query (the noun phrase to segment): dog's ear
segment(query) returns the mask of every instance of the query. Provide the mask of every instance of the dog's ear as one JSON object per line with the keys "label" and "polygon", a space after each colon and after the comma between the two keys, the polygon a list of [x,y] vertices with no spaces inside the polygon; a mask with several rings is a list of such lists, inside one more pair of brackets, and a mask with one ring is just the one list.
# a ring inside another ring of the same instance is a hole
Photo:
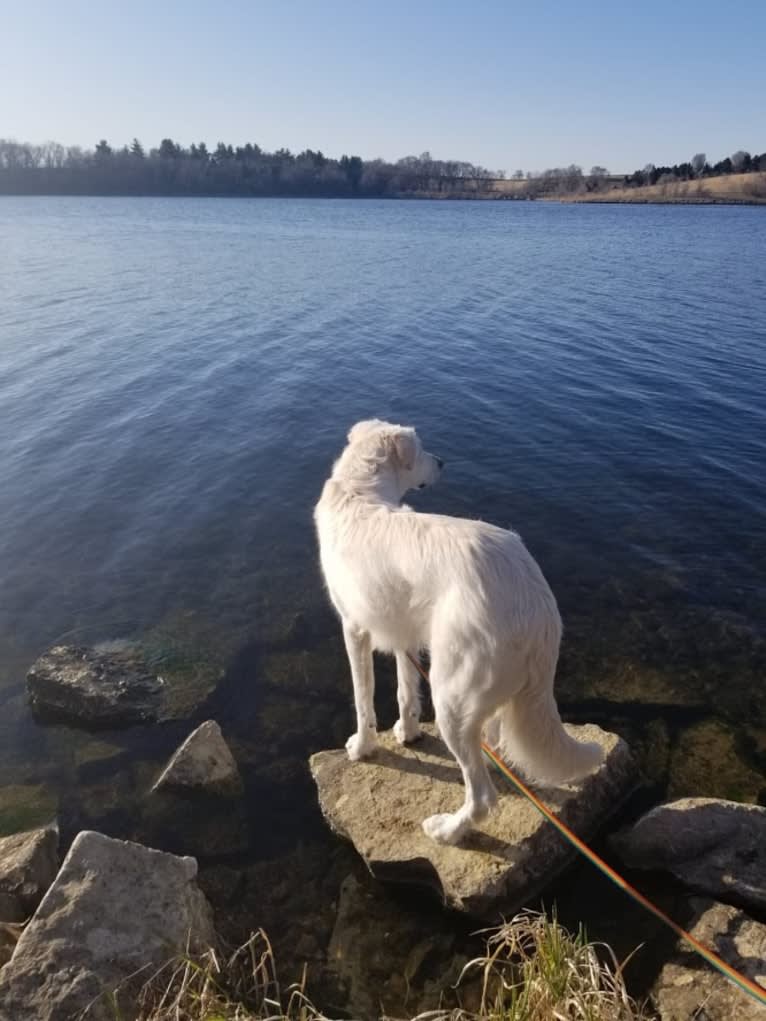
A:
{"label": "dog's ear", "polygon": [[414,466],[417,453],[417,449],[414,429],[401,429],[394,434],[392,438],[396,458],[401,467],[407,470],[411,470]]}
{"label": "dog's ear", "polygon": [[378,419],[372,419],[358,422],[352,426],[348,433],[347,438],[348,442],[352,443],[356,442],[365,436],[376,430],[384,424]]}

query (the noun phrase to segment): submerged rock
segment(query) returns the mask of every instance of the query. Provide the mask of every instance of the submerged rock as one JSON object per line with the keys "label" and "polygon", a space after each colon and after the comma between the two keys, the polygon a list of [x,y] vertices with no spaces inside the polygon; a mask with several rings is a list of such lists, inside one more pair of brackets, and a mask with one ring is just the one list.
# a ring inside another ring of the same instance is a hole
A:
{"label": "submerged rock", "polygon": [[[664,965],[653,988],[653,996],[662,1021],[756,1021],[764,1018],[764,1007],[712,967],[703,962],[696,952],[684,941],[680,940],[669,962]],[[689,930],[691,935],[711,949],[737,970],[766,988],[766,926],[755,921],[731,906],[700,899],[692,902],[698,914],[696,923]]]}
{"label": "submerged rock", "polygon": [[58,812],[58,803],[55,794],[43,784],[13,784],[0,787],[0,835],[13,835],[17,833],[46,825]]}
{"label": "submerged rock", "polygon": [[58,828],[54,825],[40,828],[0,838],[0,922],[14,923],[24,921],[31,916],[54,879],[58,868]]}
{"label": "submerged rock", "polygon": [[93,646],[53,646],[33,664],[27,675],[27,689],[33,710],[43,722],[62,722],[94,729],[187,718],[198,709],[213,692],[223,677],[223,667],[220,661],[193,644],[188,636],[170,634],[156,627],[139,641],[112,641]]}
{"label": "submerged rock", "polygon": [[328,947],[328,968],[337,981],[346,1012],[353,1018],[408,1017],[438,1008],[445,1011],[460,1004],[466,1008],[468,982],[462,987],[459,1000],[455,987],[469,958],[462,953],[461,941],[452,926],[434,925],[429,928],[415,912],[404,916],[394,900],[377,890],[367,888],[350,874],[342,883],[339,893],[336,921]]}
{"label": "submerged rock", "polygon": [[[68,1021],[84,1012],[89,1021],[114,1021],[115,1016],[132,1018],[135,989],[175,955],[211,945],[214,938],[211,909],[196,883],[197,865],[193,858],[182,858],[85,830],[76,837],[59,873],[18,942],[10,962],[0,971],[0,1021],[17,1021],[23,1017],[40,1021]],[[120,986],[116,999],[110,995]]]}
{"label": "submerged rock", "polygon": [[158,718],[164,682],[149,667],[142,655],[134,648],[127,646],[98,648],[67,646],[54,646],[34,663],[27,675],[27,687],[33,709],[46,720],[96,726],[115,726],[153,721]]}
{"label": "submerged rock", "polygon": [[[345,750],[324,751],[312,756],[310,763],[324,815],[336,833],[351,840],[373,874],[380,879],[422,885],[435,891],[446,905],[479,917],[495,918],[499,910],[509,912],[532,900],[577,854],[530,802],[496,776],[495,781],[500,796],[491,816],[457,846],[440,846],[427,837],[420,826],[427,815],[454,811],[463,803],[464,793],[460,769],[432,726],[425,726],[424,738],[411,746],[401,747],[391,731],[381,734],[378,749],[368,761],[350,763]],[[588,838],[616,811],[636,786],[637,774],[627,746],[621,738],[594,725],[566,727],[579,740],[599,742],[606,754],[606,763],[575,786],[541,789],[546,804],[581,837]]]}
{"label": "submerged rock", "polygon": [[692,796],[703,789],[709,796],[743,802],[756,802],[766,783],[766,776],[760,771],[753,768],[741,755],[737,735],[733,728],[717,719],[705,719],[681,732],[674,744],[669,767],[669,781],[667,795],[670,799]]}
{"label": "submerged rock", "polygon": [[192,794],[196,792],[227,797],[236,797],[243,793],[242,779],[230,749],[225,740],[217,722],[209,720],[199,726],[179,747],[154,785],[152,791],[174,791]]}
{"label": "submerged rock", "polygon": [[739,903],[747,907],[766,910],[766,808],[711,798],[685,798],[655,807],[631,827],[612,837],[612,844],[625,863],[632,868],[659,869],[669,871],[687,885],[710,896]]}

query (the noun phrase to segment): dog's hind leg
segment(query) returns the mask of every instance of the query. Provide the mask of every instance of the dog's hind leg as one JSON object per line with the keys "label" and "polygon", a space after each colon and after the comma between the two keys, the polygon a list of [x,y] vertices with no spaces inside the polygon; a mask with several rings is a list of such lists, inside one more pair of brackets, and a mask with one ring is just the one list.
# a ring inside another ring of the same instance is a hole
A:
{"label": "dog's hind leg", "polygon": [[397,651],[396,655],[397,675],[397,694],[399,709],[399,718],[394,727],[394,732],[399,743],[403,744],[414,741],[422,735],[419,724],[421,707],[420,702],[420,678],[417,670],[409,658],[407,652]]}
{"label": "dog's hind leg", "polygon": [[371,637],[368,632],[360,630],[343,620],[343,633],[352,676],[357,723],[357,731],[346,741],[346,747],[349,758],[354,762],[372,753],[377,743],[377,728],[374,704],[374,680]]}
{"label": "dog's hind leg", "polygon": [[465,788],[465,802],[457,812],[430,816],[423,823],[423,830],[438,843],[451,844],[457,843],[471,828],[472,824],[485,818],[498,799],[482,755],[481,744],[481,732],[487,713],[470,697],[453,697],[449,688],[465,691],[466,687],[451,685],[447,689],[431,688],[438,723],[442,737],[461,767]]}

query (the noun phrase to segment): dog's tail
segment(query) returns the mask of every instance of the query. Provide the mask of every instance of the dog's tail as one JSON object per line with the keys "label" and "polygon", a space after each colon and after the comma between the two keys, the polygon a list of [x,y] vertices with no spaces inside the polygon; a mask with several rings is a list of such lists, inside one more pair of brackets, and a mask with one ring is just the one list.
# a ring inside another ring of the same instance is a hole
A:
{"label": "dog's tail", "polygon": [[495,744],[501,756],[521,767],[529,779],[551,784],[577,780],[594,770],[603,762],[604,754],[600,744],[593,742],[580,742],[569,735],[562,724],[553,693],[553,675],[556,663],[530,662],[527,681],[522,690],[500,709],[487,727],[486,734],[489,744]]}

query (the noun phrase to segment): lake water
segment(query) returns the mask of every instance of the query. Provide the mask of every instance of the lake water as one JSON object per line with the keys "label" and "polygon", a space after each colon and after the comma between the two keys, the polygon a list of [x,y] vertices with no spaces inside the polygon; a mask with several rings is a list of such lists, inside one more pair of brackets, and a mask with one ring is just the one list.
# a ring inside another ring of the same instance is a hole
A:
{"label": "lake water", "polygon": [[[519,530],[557,593],[566,629],[557,690],[566,716],[594,720],[626,735],[640,755],[654,795],[723,795],[766,804],[766,210],[742,207],[650,207],[499,203],[174,199],[0,198],[0,829],[7,831],[58,809],[64,843],[85,824],[125,837],[147,834],[147,783],[190,726],[188,722],[95,735],[33,722],[24,697],[24,671],[54,641],[143,640],[164,660],[225,674],[192,723],[215,714],[243,764],[251,806],[231,846],[215,846],[209,887],[243,924],[266,925],[322,972],[342,879],[353,871],[402,946],[416,945],[429,914],[366,882],[351,852],[325,831],[305,764],[308,753],[341,743],[352,729],[350,683],[336,625],[322,592],[310,515],[350,423],[372,415],[412,424],[449,466],[440,486],[411,500],[419,507],[486,519]],[[379,671],[382,724],[395,719],[389,665]]]}

